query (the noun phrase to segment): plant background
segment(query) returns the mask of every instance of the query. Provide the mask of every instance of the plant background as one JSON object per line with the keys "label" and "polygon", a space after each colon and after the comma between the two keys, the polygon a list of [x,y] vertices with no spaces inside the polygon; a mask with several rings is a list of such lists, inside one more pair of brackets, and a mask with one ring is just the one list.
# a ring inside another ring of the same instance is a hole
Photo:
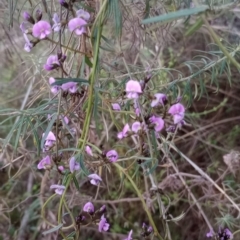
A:
{"label": "plant background", "polygon": [[[103,34],[107,38],[102,40],[99,61],[98,87],[116,96],[118,92],[116,85],[121,85],[128,79],[130,71],[132,78],[143,79],[149,72],[154,76],[150,83],[153,93],[161,91],[170,95],[173,99],[179,95],[183,96],[183,103],[187,106],[186,125],[178,131],[173,141],[177,148],[205,172],[238,204],[239,200],[239,161],[240,105],[239,68],[224,54],[209,29],[210,27],[217,35],[220,43],[239,63],[240,6],[238,2],[219,0],[197,2],[212,8],[197,15],[193,15],[167,22],[142,24],[142,19],[175,12],[192,7],[192,2],[187,0],[177,1],[129,1],[112,1],[113,10],[104,25]],[[42,67],[53,46],[49,44],[47,49],[40,44],[30,54],[23,51],[24,40],[19,28],[22,10],[31,10],[37,3],[43,11],[41,1],[1,1],[0,6],[0,50],[1,54],[0,69],[0,142],[1,146],[0,165],[0,239],[62,239],[54,232],[43,237],[40,233],[48,229],[41,219],[41,199],[39,194],[44,173],[37,170],[36,165],[40,158],[34,135],[40,138],[46,122],[40,128],[30,124],[34,113],[39,125],[45,113],[40,106],[51,97],[49,93],[48,78]],[[209,222],[217,229],[221,225],[229,227],[233,232],[238,230],[240,224],[237,212],[230,202],[207,179],[203,177],[181,157],[178,152],[174,151],[169,154],[188,185],[188,191],[182,184],[174,170],[168,165],[166,159],[159,159],[159,165],[155,170],[159,186],[164,193],[162,199],[166,206],[170,198],[169,213],[173,216],[185,215],[178,221],[169,223],[172,240],[206,239],[205,235],[209,230],[201,213],[194,203],[189,192],[195,196]],[[115,168],[106,174],[105,182],[107,183],[99,192],[98,199],[93,201],[96,206],[108,205],[108,218],[112,229],[103,235],[98,233],[95,227],[87,227],[82,230],[82,239],[122,239],[130,229],[134,229],[136,239],[141,239],[140,235],[142,222],[147,221],[142,205],[131,184],[127,180],[121,181]],[[92,121],[99,128],[90,130],[90,139],[92,143],[107,148],[118,145],[120,155],[133,146],[126,141],[121,147],[116,140],[116,135],[123,122],[120,114],[113,123],[110,112],[105,113],[99,108],[94,112]],[[79,212],[85,202],[95,197],[95,189],[81,177],[81,192],[76,192],[73,187],[67,198],[74,213]],[[142,170],[136,165],[131,174],[136,174],[134,178],[135,182],[143,194],[149,194],[149,188]],[[161,227],[157,207],[153,204],[150,208],[161,233]],[[99,8],[98,1],[81,1],[94,9],[93,20]],[[52,222],[57,216],[54,201],[47,210]],[[237,232],[233,239],[238,239],[240,236]],[[53,3],[57,5],[57,1],[49,1],[48,4]],[[49,197],[51,191],[45,189]],[[99,93],[104,100],[105,94]],[[119,20],[122,13],[122,23]]]}

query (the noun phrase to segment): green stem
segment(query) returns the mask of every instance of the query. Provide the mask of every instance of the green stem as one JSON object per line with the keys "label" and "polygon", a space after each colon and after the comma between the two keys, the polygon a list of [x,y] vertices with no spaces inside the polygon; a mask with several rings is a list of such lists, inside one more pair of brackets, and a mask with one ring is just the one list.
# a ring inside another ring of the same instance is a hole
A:
{"label": "green stem", "polygon": [[150,223],[154,230],[155,235],[159,238],[158,239],[164,240],[163,239],[159,233],[154,221],[150,212],[149,211],[149,210],[141,193],[133,180],[129,175],[120,165],[115,163],[114,165],[126,176],[132,185],[141,201],[144,209],[148,217]]}

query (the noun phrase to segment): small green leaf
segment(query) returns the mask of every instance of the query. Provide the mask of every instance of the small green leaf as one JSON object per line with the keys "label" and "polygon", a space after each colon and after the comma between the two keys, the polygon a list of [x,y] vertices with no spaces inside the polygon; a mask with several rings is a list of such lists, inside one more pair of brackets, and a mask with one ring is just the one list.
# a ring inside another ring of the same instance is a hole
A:
{"label": "small green leaf", "polygon": [[43,232],[42,234],[45,236],[46,235],[57,231],[62,228],[63,224],[60,224],[55,227]]}

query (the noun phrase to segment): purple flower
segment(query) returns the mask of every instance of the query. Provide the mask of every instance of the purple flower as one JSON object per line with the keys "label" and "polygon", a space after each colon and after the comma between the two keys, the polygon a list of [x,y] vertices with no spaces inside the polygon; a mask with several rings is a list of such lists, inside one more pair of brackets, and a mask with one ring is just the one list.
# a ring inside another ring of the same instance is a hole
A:
{"label": "purple flower", "polygon": [[137,133],[141,128],[141,123],[137,121],[133,123],[132,126],[131,130],[135,133]]}
{"label": "purple flower", "polygon": [[68,82],[64,84],[62,84],[62,87],[63,91],[69,91],[71,93],[76,93],[78,88],[77,85],[77,83],[75,82]]}
{"label": "purple flower", "polygon": [[52,19],[54,23],[52,27],[52,29],[55,31],[53,32],[57,32],[60,31],[61,27],[61,24],[60,19],[57,13],[54,13],[53,18]]}
{"label": "purple flower", "polygon": [[94,205],[90,202],[88,202],[84,205],[83,210],[84,212],[88,212],[89,214],[93,214],[94,212]]}
{"label": "purple flower", "polygon": [[33,45],[30,41],[27,36],[28,35],[24,33],[23,35],[25,40],[24,50],[28,52],[30,52],[33,47]]}
{"label": "purple flower", "polygon": [[106,156],[110,162],[116,162],[118,158],[118,154],[116,150],[111,150],[107,152],[106,155]]}
{"label": "purple flower", "polygon": [[161,117],[157,117],[154,116],[150,117],[150,119],[149,119],[152,124],[154,124],[154,128],[156,132],[157,132],[161,131],[164,127],[164,121]]}
{"label": "purple flower", "polygon": [[69,7],[68,3],[64,0],[59,0],[59,2],[63,7],[68,8]]}
{"label": "purple flower", "polygon": [[99,210],[100,214],[101,213],[105,212],[106,208],[106,206],[104,204]]}
{"label": "purple flower", "polygon": [[158,104],[164,105],[167,99],[166,95],[161,93],[158,93],[154,95],[155,97],[155,98],[151,103],[151,107],[154,107],[160,105]]}
{"label": "purple flower", "polygon": [[106,218],[105,218],[103,214],[101,217],[101,220],[100,220],[98,228],[99,232],[105,231],[109,231],[108,230],[110,226],[107,222]]}
{"label": "purple flower", "polygon": [[82,10],[84,9],[79,9],[81,10],[76,11],[76,14],[78,18],[81,18],[87,21],[90,19],[90,14],[86,11]]}
{"label": "purple flower", "polygon": [[[54,134],[52,134],[54,133],[50,131],[45,139],[45,144],[44,145],[49,148],[51,147],[55,144],[56,140],[56,138]],[[43,133],[43,138],[45,134],[46,133]]]}
{"label": "purple flower", "polygon": [[85,31],[85,26],[87,23],[86,21],[81,18],[74,18],[70,20],[68,24],[68,27],[71,32],[73,32],[74,31],[76,35],[83,35],[81,34],[85,33],[86,29]]}
{"label": "purple flower", "polygon": [[54,69],[55,69],[60,66],[59,59],[58,61],[58,56],[56,55],[50,55],[47,60],[46,64],[44,65],[44,69],[48,71],[50,71]]}
{"label": "purple flower", "polygon": [[126,87],[125,90],[127,93],[127,98],[132,99],[136,99],[138,98],[140,93],[142,93],[142,91],[141,86],[139,82],[134,80],[130,80],[126,83]]}
{"label": "purple flower", "polygon": [[35,17],[37,21],[40,21],[42,18],[42,11],[39,9],[37,9],[35,13]]}
{"label": "purple flower", "polygon": [[67,126],[69,122],[69,120],[67,116],[66,116],[62,116],[62,120]]}
{"label": "purple flower", "polygon": [[183,120],[185,111],[185,109],[183,105],[179,103],[172,105],[169,110],[168,113],[172,115],[173,116],[174,124],[178,124],[179,122]]}
{"label": "purple flower", "polygon": [[127,238],[123,240],[132,240],[132,229],[129,233]]}
{"label": "purple flower", "polygon": [[207,238],[209,238],[213,237],[213,231],[211,229],[210,232],[209,231],[206,235]]}
{"label": "purple flower", "polygon": [[121,139],[128,136],[127,135],[127,134],[130,129],[130,128],[129,124],[126,124],[123,129],[121,133],[120,131],[117,136],[120,140]]}
{"label": "purple flower", "polygon": [[51,27],[49,23],[45,21],[42,20],[34,24],[33,28],[32,29],[33,36],[37,38],[42,39],[46,38],[51,32]]}
{"label": "purple flower", "polygon": [[23,18],[27,21],[33,24],[35,23],[34,19],[33,18],[29,13],[25,11],[23,14]]}
{"label": "purple flower", "polygon": [[113,103],[111,104],[113,109],[113,110],[120,111],[121,109],[120,105],[117,103]]}
{"label": "purple flower", "polygon": [[86,153],[91,156],[93,156],[92,149],[91,150],[90,146],[86,146],[85,149]]}
{"label": "purple flower", "polygon": [[76,161],[75,157],[71,157],[69,163],[69,168],[71,173],[74,173],[72,172],[80,170],[80,164],[77,162]]}
{"label": "purple flower", "polygon": [[44,158],[38,163],[37,168],[40,169],[47,169],[45,168],[49,165],[51,165],[51,160],[49,156],[47,156]]}
{"label": "purple flower", "polygon": [[97,185],[95,186],[100,185],[98,184],[102,181],[101,177],[96,174],[92,174],[88,175],[88,178],[92,179],[90,181],[90,183],[93,185]]}
{"label": "purple flower", "polygon": [[62,166],[58,166],[58,170],[61,172],[65,171],[64,170],[64,167]]}
{"label": "purple flower", "polygon": [[225,236],[226,234],[227,239],[233,239],[233,235],[231,231],[227,228],[224,230]]}
{"label": "purple flower", "polygon": [[55,185],[51,185],[50,188],[51,189],[55,189],[55,193],[59,195],[62,195],[65,189],[65,186],[61,185],[53,184]]}
{"label": "purple flower", "polygon": [[[57,85],[53,85],[55,86],[51,86],[51,92],[55,95],[60,91],[61,87]],[[55,78],[51,77],[49,79],[49,84],[51,85],[56,82]]]}
{"label": "purple flower", "polygon": [[27,33],[28,31],[27,32],[26,22],[22,22],[19,27],[20,27],[20,28],[22,32],[23,33]]}

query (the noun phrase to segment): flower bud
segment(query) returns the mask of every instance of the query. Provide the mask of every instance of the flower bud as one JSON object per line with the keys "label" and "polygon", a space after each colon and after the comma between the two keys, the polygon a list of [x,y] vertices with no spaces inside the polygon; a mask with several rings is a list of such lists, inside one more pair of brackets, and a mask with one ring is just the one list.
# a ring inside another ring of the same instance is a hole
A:
{"label": "flower bud", "polygon": [[68,3],[64,0],[59,0],[59,3],[64,7],[68,9],[69,7]]}
{"label": "flower bud", "polygon": [[35,13],[35,18],[37,21],[37,22],[41,20],[42,18],[42,11],[39,9],[37,9]]}
{"label": "flower bud", "polygon": [[27,21],[33,24],[35,24],[35,20],[33,18],[29,13],[25,11],[23,14],[23,18]]}

